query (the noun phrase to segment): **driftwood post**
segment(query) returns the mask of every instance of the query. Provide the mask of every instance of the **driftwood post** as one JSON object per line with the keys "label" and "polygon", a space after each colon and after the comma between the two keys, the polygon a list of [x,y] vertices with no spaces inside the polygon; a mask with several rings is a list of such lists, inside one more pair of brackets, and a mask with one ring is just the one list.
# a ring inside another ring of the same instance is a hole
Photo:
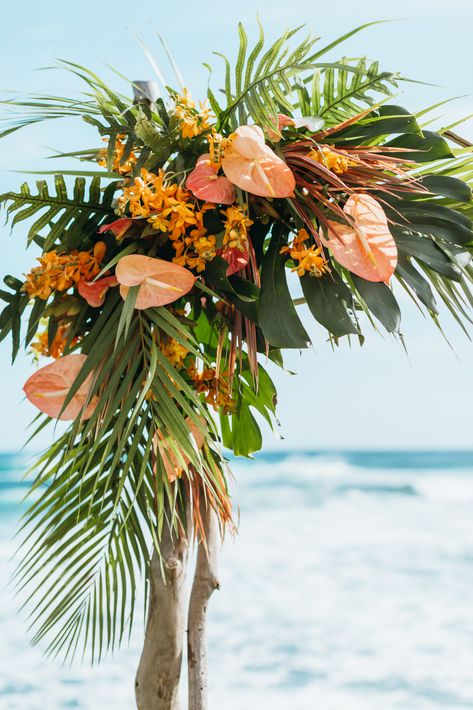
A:
{"label": "driftwood post", "polygon": [[180,710],[179,693],[186,616],[185,612],[187,599],[186,576],[188,553],[188,539],[184,532],[173,536],[165,524],[161,541],[162,568],[158,553],[154,551],[151,563],[149,605],[144,645],[135,681],[135,691],[138,710]]}
{"label": "driftwood post", "polygon": [[[173,537],[165,524],[161,544],[162,564],[155,549],[153,553],[150,570],[150,585],[148,615],[144,644],[135,681],[135,693],[138,710],[180,710],[179,690],[182,664],[183,640],[185,627],[186,591],[186,577],[190,531]],[[137,80],[133,82],[134,100],[135,104],[143,103],[152,106],[159,95],[159,90],[154,82]]]}
{"label": "driftwood post", "polygon": [[207,710],[207,660],[206,637],[206,619],[208,602],[213,591],[219,588],[217,573],[218,553],[221,542],[220,532],[216,514],[207,502],[206,508],[202,510],[202,516],[206,538],[205,544],[200,542],[198,548],[196,567],[189,605],[188,626],[188,693],[189,703],[188,710]]}
{"label": "driftwood post", "polygon": [[[180,710],[179,691],[182,662],[187,600],[186,576],[189,550],[190,523],[186,534],[183,530],[179,535],[172,535],[166,525],[163,529],[161,544],[161,560],[155,550],[152,557],[150,572],[150,588],[148,614],[144,644],[135,682],[135,691],[138,710]],[[208,503],[201,513],[207,541],[198,543],[196,566],[188,610],[188,710],[207,710],[207,671],[206,622],[208,602],[213,591],[219,588],[217,575],[218,553],[221,540],[217,515]]]}
{"label": "driftwood post", "polygon": [[[179,690],[182,662],[186,599],[186,576],[191,525],[189,520],[187,534],[182,531],[179,536],[173,537],[165,525],[161,544],[162,566],[157,552],[153,553],[150,572],[150,589],[148,615],[144,645],[135,681],[135,691],[138,710],[180,710]],[[207,500],[201,502],[201,513],[205,535],[205,544],[199,540],[194,580],[188,608],[188,710],[207,710],[207,675],[206,620],[208,602],[213,591],[219,588],[217,575],[218,553],[221,540],[217,516]],[[159,90],[153,81],[133,81],[134,98],[135,104],[144,103],[152,106],[159,96]]]}

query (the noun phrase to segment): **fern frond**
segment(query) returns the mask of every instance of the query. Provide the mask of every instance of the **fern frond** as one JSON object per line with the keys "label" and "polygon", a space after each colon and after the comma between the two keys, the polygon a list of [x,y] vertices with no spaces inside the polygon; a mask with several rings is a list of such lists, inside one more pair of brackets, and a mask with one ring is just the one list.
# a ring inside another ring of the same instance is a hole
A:
{"label": "fern frond", "polygon": [[304,93],[307,102],[310,107],[310,115],[315,115],[323,117],[327,126],[336,125],[350,118],[359,114],[379,100],[380,95],[390,97],[401,79],[400,75],[379,70],[379,62],[368,62],[364,57],[356,61],[342,58],[339,65],[328,65],[317,70],[312,77],[310,94],[306,89]]}
{"label": "fern frond", "polygon": [[[99,177],[95,177],[90,181],[87,192],[87,181],[81,177],[76,178],[70,195],[63,175],[56,175],[54,181],[54,193],[50,193],[50,188],[45,180],[37,181],[34,193],[26,182],[21,187],[20,192],[8,192],[0,195],[0,205],[6,206],[7,218],[11,220],[12,227],[22,221],[34,219],[28,231],[28,244],[30,244],[43,229],[49,229],[43,245],[44,251],[53,248],[57,239],[61,239],[61,247],[76,248],[74,233],[80,229],[81,238],[94,235],[98,226],[105,216],[112,212],[112,202],[117,183],[111,183],[102,191]],[[63,236],[72,225],[76,226],[67,237]]]}

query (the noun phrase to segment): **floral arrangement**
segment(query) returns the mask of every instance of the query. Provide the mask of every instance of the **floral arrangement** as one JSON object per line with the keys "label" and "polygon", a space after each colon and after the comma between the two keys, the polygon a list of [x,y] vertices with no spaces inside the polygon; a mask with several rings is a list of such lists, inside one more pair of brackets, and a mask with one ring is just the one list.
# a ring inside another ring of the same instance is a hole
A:
{"label": "floral arrangement", "polygon": [[[0,317],[1,339],[11,333],[14,357],[22,343],[39,358],[53,358],[34,372],[24,386],[26,396],[39,411],[36,432],[57,419],[70,424],[36,463],[35,495],[23,524],[30,534],[18,581],[42,586],[34,611],[35,641],[48,637],[52,653],[72,654],[80,643],[91,644],[96,657],[120,641],[132,622],[139,573],[149,574],[150,544],[159,552],[164,530],[191,532],[205,545],[206,533],[201,504],[215,511],[222,529],[233,524],[227,465],[222,448],[247,457],[261,447],[260,419],[274,425],[276,391],[264,365],[270,360],[282,367],[282,349],[307,347],[310,340],[296,310],[303,301],[334,346],[342,337],[361,339],[366,324],[400,337],[400,310],[395,293],[400,287],[438,324],[437,298],[444,302],[460,324],[469,319],[472,244],[471,147],[448,128],[439,133],[424,129],[424,112],[414,115],[390,99],[401,78],[363,59],[328,62],[323,57],[349,35],[321,49],[311,37],[295,44],[294,32],[287,32],[267,50],[262,33],[251,51],[242,26],[235,72],[227,60],[221,93],[209,88],[205,100],[196,103],[186,86],[166,87],[166,96],[144,95],[141,83],[135,85],[135,100],[116,93],[93,73],[71,63],[67,67],[84,81],[88,90],[78,99],[35,97],[5,102],[22,116],[5,128],[6,133],[38,120],[80,116],[97,129],[96,147],[61,155],[79,161],[79,169],[56,174],[53,191],[46,180],[0,197],[15,227],[29,220],[28,241],[42,251],[24,278],[6,277],[5,307]],[[295,299],[292,292],[298,283],[304,296]],[[20,323],[27,313],[26,331],[20,336]]]}

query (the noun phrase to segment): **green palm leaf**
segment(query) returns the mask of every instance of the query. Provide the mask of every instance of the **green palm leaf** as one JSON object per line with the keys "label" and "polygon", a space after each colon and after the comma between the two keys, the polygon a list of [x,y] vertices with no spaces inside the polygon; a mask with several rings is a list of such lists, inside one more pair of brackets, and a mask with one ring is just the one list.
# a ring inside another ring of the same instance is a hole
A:
{"label": "green palm leaf", "polygon": [[[248,37],[240,22],[238,29],[239,33],[239,48],[233,78],[230,63],[223,54],[217,54],[224,60],[225,70],[224,94],[226,99],[226,107],[222,109],[218,103],[213,91],[209,89],[209,98],[218,118],[218,129],[245,123],[249,117],[262,126],[275,126],[277,111],[284,110],[290,113],[296,108],[302,109],[303,114],[328,117],[330,123],[336,123],[360,112],[360,108],[372,105],[377,94],[390,96],[400,77],[388,72],[381,71],[377,62],[369,63],[366,59],[352,60],[342,59],[336,62],[322,62],[321,57],[353,34],[364,29],[367,25],[360,27],[330,43],[327,47],[310,54],[318,38],[307,37],[295,47],[291,47],[290,41],[302,28],[284,32],[265,52],[264,32],[259,22],[259,38],[248,55]],[[305,85],[311,85],[310,93]]]}
{"label": "green palm leaf", "polygon": [[[87,422],[76,421],[37,463],[30,505],[22,526],[23,555],[16,578],[18,592],[24,596],[35,643],[46,642],[49,653],[68,657],[80,650],[98,661],[105,650],[113,650],[131,630],[140,580],[146,574],[152,542],[158,551],[165,509],[172,512],[166,524],[177,530],[178,519],[186,520],[181,486],[171,487],[153,439],[157,430],[165,435],[178,462],[184,465],[189,461],[206,488],[214,497],[222,484],[214,476],[213,440],[216,435],[215,425],[207,410],[195,397],[193,389],[158,349],[159,333],[175,337],[192,352],[202,357],[198,344],[182,323],[166,309],[151,309],[144,314],[134,314],[125,339],[121,338],[119,350],[114,349],[117,326],[125,306],[117,294],[109,302],[82,344],[82,350],[88,354],[87,367],[71,388],[70,399],[90,369],[96,374],[91,396],[100,393],[100,403]],[[200,428],[208,443],[202,454],[196,450],[190,438],[187,417]]]}

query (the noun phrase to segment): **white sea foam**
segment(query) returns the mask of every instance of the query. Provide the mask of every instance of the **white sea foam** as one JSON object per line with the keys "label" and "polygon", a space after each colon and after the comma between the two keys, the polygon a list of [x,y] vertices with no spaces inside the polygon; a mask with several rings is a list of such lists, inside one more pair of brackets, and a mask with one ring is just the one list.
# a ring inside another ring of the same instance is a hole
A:
{"label": "white sea foam", "polygon": [[[221,560],[222,591],[213,596],[210,607],[210,710],[242,710],[440,710],[473,708],[473,616],[471,612],[473,581],[473,470],[383,468],[379,465],[362,468],[339,456],[293,456],[283,459],[234,466],[242,515],[239,534],[234,540],[227,538]],[[0,609],[0,656],[7,659],[0,667],[0,707],[13,710],[76,708],[87,710],[130,710],[133,706],[133,677],[139,653],[140,627],[139,622],[129,646],[94,670],[83,667],[63,668],[26,645],[24,624],[15,614],[15,602],[4,592]],[[14,543],[4,541],[0,547],[2,564],[10,555]]]}

